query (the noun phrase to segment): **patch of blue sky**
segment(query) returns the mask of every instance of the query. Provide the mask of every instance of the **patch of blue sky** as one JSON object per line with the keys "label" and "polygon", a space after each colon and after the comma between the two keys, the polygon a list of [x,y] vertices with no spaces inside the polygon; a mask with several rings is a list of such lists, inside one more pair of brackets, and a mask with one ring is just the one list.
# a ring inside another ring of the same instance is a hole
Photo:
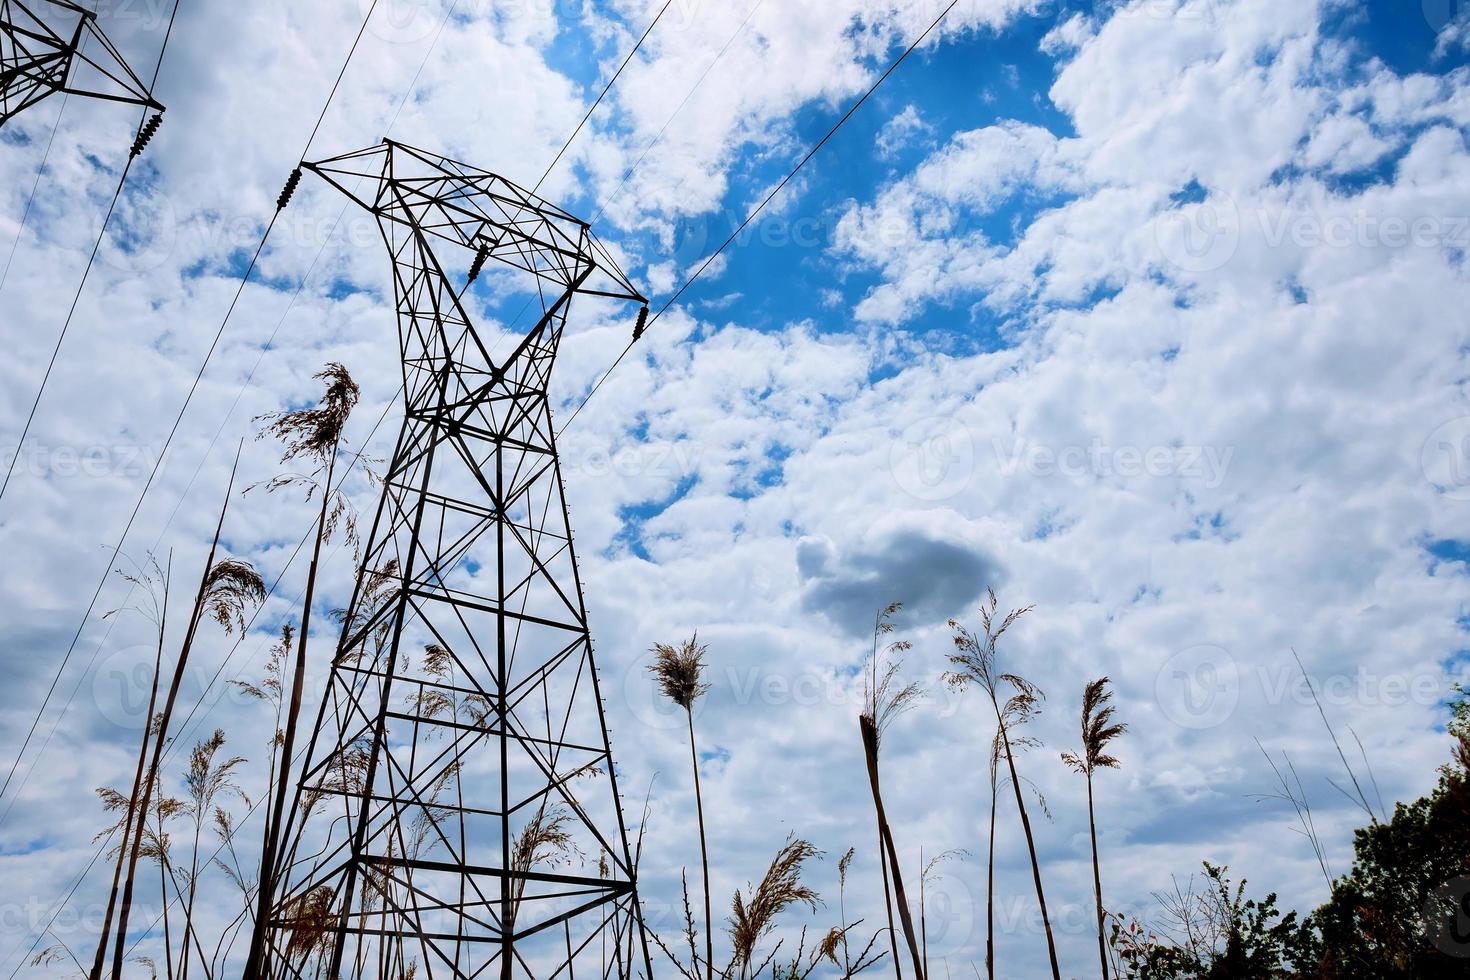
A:
{"label": "patch of blue sky", "polygon": [[1228,520],[1221,510],[1210,513],[1197,513],[1193,519],[1193,526],[1188,530],[1172,537],[1174,542],[1212,539],[1227,542],[1233,541],[1239,536],[1237,532],[1233,531]]}
{"label": "patch of blue sky", "polygon": [[[848,122],[769,207],[726,251],[726,268],[691,288],[686,300],[695,305],[709,290],[711,297],[739,293],[738,316],[744,326],[775,331],[807,320],[824,332],[848,332],[857,328],[847,311],[882,279],[877,271],[853,269],[832,251],[837,225],[852,201],[871,201],[898,172],[906,171],[958,133],[1012,119],[1041,126],[1060,136],[1071,135],[1070,121],[1045,98],[1057,68],[1053,59],[1039,51],[1040,39],[1055,23],[1055,17],[1026,17],[1001,33],[970,32],[914,54]],[[654,263],[671,257],[686,272],[734,232],[747,212],[823,136],[846,108],[844,104],[810,103],[793,114],[775,151],[747,144],[744,159],[731,169],[725,202],[717,212],[684,218],[676,224],[672,254],[645,248]],[[1004,347],[1005,317],[968,296],[931,304],[904,327],[915,333],[967,334],[956,351]],[[989,212],[956,214],[956,223],[982,243],[1011,245],[1038,215],[1065,202],[1065,195],[1021,189]],[[880,132],[911,105],[922,123],[905,143],[878,150]],[[896,52],[889,51],[869,66],[878,72]]]}
{"label": "patch of blue sky", "polygon": [[1350,44],[1365,58],[1377,58],[1397,73],[1440,73],[1467,62],[1467,52],[1463,47],[1436,53],[1436,40],[1455,19],[1470,16],[1465,4],[1456,0],[1431,0],[1427,2],[1401,2],[1397,0],[1366,0],[1353,4],[1339,4],[1324,13],[1324,34]]}
{"label": "patch of blue sky", "polygon": [[327,285],[325,293],[328,298],[334,301],[341,301],[356,295],[363,294],[373,297],[379,297],[379,290],[373,287],[358,284],[345,277],[338,276],[333,278]]}
{"label": "patch of blue sky", "polygon": [[793,454],[792,448],[778,443],[773,443],[758,454],[746,461],[729,494],[736,499],[753,499],[765,490],[781,485],[784,479],[784,464]]}
{"label": "patch of blue sky", "polygon": [[1470,564],[1470,542],[1453,539],[1435,539],[1424,542],[1424,550],[1432,557],[1431,570],[1443,564],[1456,564],[1460,566],[1459,571],[1463,572]]}
{"label": "patch of blue sky", "polygon": [[698,477],[692,474],[682,478],[672,492],[660,499],[652,499],[619,508],[619,516],[623,526],[606,553],[612,555],[620,547],[646,561],[652,560],[644,538],[644,528],[646,524],[689,495],[698,482]]}

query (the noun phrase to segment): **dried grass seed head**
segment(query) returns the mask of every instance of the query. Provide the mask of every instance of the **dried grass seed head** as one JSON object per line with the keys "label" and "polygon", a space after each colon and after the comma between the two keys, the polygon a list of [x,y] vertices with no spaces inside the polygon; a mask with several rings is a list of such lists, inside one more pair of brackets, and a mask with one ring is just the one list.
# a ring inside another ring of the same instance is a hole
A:
{"label": "dried grass seed head", "polygon": [[876,747],[887,727],[899,716],[917,704],[923,695],[922,687],[915,683],[900,685],[897,678],[902,666],[901,655],[911,649],[912,643],[900,639],[882,645],[882,638],[894,632],[892,618],[902,607],[902,603],[894,602],[885,607],[875,616],[873,646],[864,675],[864,697],[860,720],[861,726]]}
{"label": "dried grass seed head", "polygon": [[690,639],[677,646],[659,643],[653,647],[654,661],[648,668],[658,681],[662,693],[675,703],[686,710],[691,710],[695,701],[710,690],[710,685],[702,681],[707,646],[700,644],[696,632]]}
{"label": "dried grass seed head", "polygon": [[305,456],[321,464],[326,463],[341,441],[345,426],[360,397],[360,388],[343,365],[337,362],[330,362],[313,377],[324,382],[325,390],[321,401],[313,408],[260,416],[257,420],[267,422],[260,436],[270,435],[280,440],[285,446],[282,462]]}
{"label": "dried grass seed head", "polygon": [[751,890],[750,898],[747,902],[739,889],[734,895],[729,929],[735,965],[748,967],[758,942],[774,928],[776,916],[793,904],[804,904],[814,911],[821,900],[816,892],[801,882],[802,865],[809,859],[820,856],[821,852],[808,842],[798,838],[789,838],[773,860],[760,884]]}
{"label": "dried grass seed head", "polygon": [[1127,731],[1127,724],[1114,722],[1115,708],[1112,702],[1112,693],[1108,688],[1111,678],[1103,677],[1088,684],[1084,691],[1081,716],[1083,746],[1081,754],[1063,753],[1062,758],[1067,765],[1080,773],[1089,774],[1100,768],[1119,768],[1119,760],[1107,753],[1108,744]]}
{"label": "dried grass seed head", "polygon": [[247,608],[259,606],[266,599],[267,591],[262,578],[249,562],[239,559],[227,558],[216,562],[206,576],[203,593],[203,610],[231,635],[236,627],[243,633],[246,624],[244,613]]}

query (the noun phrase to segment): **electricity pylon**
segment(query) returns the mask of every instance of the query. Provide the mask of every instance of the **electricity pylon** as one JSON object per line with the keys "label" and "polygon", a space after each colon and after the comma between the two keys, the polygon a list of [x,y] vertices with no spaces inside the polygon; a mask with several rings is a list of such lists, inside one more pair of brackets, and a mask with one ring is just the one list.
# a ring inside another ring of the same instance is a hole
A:
{"label": "electricity pylon", "polygon": [[98,24],[96,14],[68,0],[0,0],[0,127],[18,113],[56,92],[61,92],[143,106],[162,113],[164,107],[157,102]]}
{"label": "electricity pylon", "polygon": [[[626,978],[652,975],[636,889],[636,863],[623,818],[563,489],[547,387],[572,298],[591,295],[647,305],[585,223],[503,178],[394,141],[305,166],[373,214],[392,257],[406,412],[334,658],[327,689],[280,846],[260,977],[401,977],[410,971],[445,977]],[[472,315],[469,285],[484,273],[483,295],[535,309],[535,320],[500,359]]]}

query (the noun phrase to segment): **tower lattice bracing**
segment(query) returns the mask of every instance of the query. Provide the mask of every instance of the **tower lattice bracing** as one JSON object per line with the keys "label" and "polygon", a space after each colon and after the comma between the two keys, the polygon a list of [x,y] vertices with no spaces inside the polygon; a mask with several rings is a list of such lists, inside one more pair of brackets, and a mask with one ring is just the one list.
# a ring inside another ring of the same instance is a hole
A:
{"label": "tower lattice bracing", "polygon": [[163,110],[98,25],[96,14],[68,0],[0,0],[0,127],[22,111],[54,93],[63,92]]}
{"label": "tower lattice bracing", "polygon": [[[626,978],[651,972],[636,891],[636,866],[621,809],[562,484],[547,388],[572,299],[580,293],[642,304],[644,300],[583,222],[502,178],[395,142],[306,166],[374,214],[392,259],[403,371],[405,420],[385,472],[381,502],[365,541],[362,567],[333,660],[327,689],[282,840],[262,974],[269,977],[449,977]],[[526,332],[495,335],[473,322],[469,286],[478,276],[480,293],[527,307]]]}

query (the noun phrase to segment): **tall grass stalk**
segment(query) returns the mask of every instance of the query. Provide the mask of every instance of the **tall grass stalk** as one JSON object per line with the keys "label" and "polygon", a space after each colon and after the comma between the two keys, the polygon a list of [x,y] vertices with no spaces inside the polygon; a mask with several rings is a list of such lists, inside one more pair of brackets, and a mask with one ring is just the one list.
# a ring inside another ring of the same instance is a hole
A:
{"label": "tall grass stalk", "polygon": [[1110,678],[1104,677],[1088,683],[1084,691],[1081,716],[1082,751],[1078,753],[1063,752],[1061,757],[1065,764],[1086,777],[1089,821],[1099,953],[1103,980],[1108,980],[1109,970],[1105,932],[1105,915],[1102,897],[1094,802],[1093,775],[1098,768],[1119,768],[1120,762],[1106,751],[1109,743],[1126,732],[1127,725],[1113,722],[1115,710],[1111,703],[1112,694],[1107,688]]}
{"label": "tall grass stalk", "polygon": [[927,940],[926,895],[929,882],[938,879],[937,867],[947,860],[963,856],[966,852],[960,849],[945,850],[925,863],[922,846],[919,853],[920,867],[920,920],[919,929],[921,940],[921,953],[926,976],[929,968]]}
{"label": "tall grass stalk", "polygon": [[[193,822],[192,848],[188,878],[188,892],[184,908],[186,936],[193,935],[202,967],[208,975],[211,970],[194,930],[194,913],[200,873],[199,858],[200,842],[205,821],[214,810],[217,800],[226,795],[236,795],[250,802],[234,780],[234,771],[247,760],[237,755],[220,762],[216,758],[225,741],[225,732],[218,728],[210,737],[198,743],[191,752],[185,780],[190,799],[187,811]],[[186,980],[190,974],[187,937],[180,956],[181,980]]]}
{"label": "tall grass stalk", "polygon": [[[172,556],[170,552],[166,567],[160,570],[154,560],[152,566],[157,578],[140,570],[138,574],[123,574],[131,582],[144,585],[150,596],[157,641],[154,667],[147,709],[145,715],[134,778],[127,800],[125,817],[120,826],[121,833],[108,901],[89,980],[101,980],[106,961],[106,954],[122,881],[122,877],[133,837],[134,820],[146,819],[146,813],[140,813],[139,804],[147,761],[147,753],[161,677],[162,659],[166,633],[168,595]],[[162,595],[152,591],[155,581]]]}
{"label": "tall grass stalk", "polygon": [[[244,629],[243,610],[247,604],[264,602],[265,588],[260,576],[248,563],[234,559],[215,560],[238,466],[239,454],[238,448],[227,488],[184,638],[164,705],[157,722],[157,728],[139,810],[143,815],[149,812],[151,794],[158,783],[163,751],[169,740],[169,726],[200,621],[207,613],[230,634],[235,628]],[[144,820],[136,823],[120,910],[111,975],[114,980],[121,980],[128,923],[135,886],[135,872],[143,834]]]}
{"label": "tall grass stalk", "polygon": [[[261,435],[274,435],[285,444],[282,463],[301,457],[316,461],[316,471],[306,476],[282,475],[269,482],[269,489],[306,485],[308,498],[319,489],[321,500],[305,591],[288,707],[286,713],[272,809],[265,825],[255,921],[244,973],[246,980],[259,977],[279,861],[277,855],[302,702],[305,679],[310,620],[322,547],[343,514],[347,512],[347,535],[352,538],[355,529],[344,498],[333,487],[335,465],[342,445],[345,426],[360,396],[360,388],[341,364],[332,362],[314,377],[325,382],[325,393],[318,407],[273,415]],[[319,485],[315,478],[324,472],[326,477]]]}
{"label": "tall grass stalk", "polygon": [[990,792],[990,805],[987,844],[986,917],[987,922],[986,941],[986,963],[988,980],[994,980],[994,880],[995,856],[994,852],[998,794],[998,768],[1001,749],[997,731],[996,737],[992,738],[988,764]]}
{"label": "tall grass stalk", "polygon": [[659,682],[662,693],[685,711],[688,728],[703,876],[705,927],[705,980],[713,980],[712,911],[709,859],[692,712],[694,703],[709,690],[709,685],[701,680],[707,646],[699,644],[696,632],[690,639],[677,647],[665,644],[656,644],[653,650],[656,659],[649,669]]}
{"label": "tall grass stalk", "polygon": [[[952,668],[945,675],[947,682],[958,691],[977,683],[985,692],[994,712],[997,729],[1025,836],[1054,980],[1061,980],[1054,935],[1048,911],[1033,832],[1023,797],[1015,760],[1015,750],[1022,745],[1011,738],[1011,724],[1030,717],[1037,712],[1044,693],[1037,687],[1015,673],[996,673],[996,647],[998,639],[1020,617],[1031,610],[1029,606],[1013,610],[997,621],[998,600],[992,589],[980,606],[983,631],[981,635],[973,634],[955,621],[950,621],[956,650],[948,657]],[[1013,692],[1002,707],[999,691],[999,684],[1006,684]]]}
{"label": "tall grass stalk", "polygon": [[[889,724],[918,701],[922,692],[916,684],[898,686],[896,680],[901,665],[897,656],[912,647],[907,641],[898,640],[883,644],[883,638],[893,633],[892,617],[901,609],[901,603],[892,603],[875,616],[872,649],[864,676],[864,706],[859,716],[859,724],[870,788],[874,803],[880,844],[892,882],[893,896],[917,980],[926,980],[916,933],[903,882],[901,867],[882,797],[879,764],[882,734]],[[896,965],[899,959],[890,914],[890,941]]]}

